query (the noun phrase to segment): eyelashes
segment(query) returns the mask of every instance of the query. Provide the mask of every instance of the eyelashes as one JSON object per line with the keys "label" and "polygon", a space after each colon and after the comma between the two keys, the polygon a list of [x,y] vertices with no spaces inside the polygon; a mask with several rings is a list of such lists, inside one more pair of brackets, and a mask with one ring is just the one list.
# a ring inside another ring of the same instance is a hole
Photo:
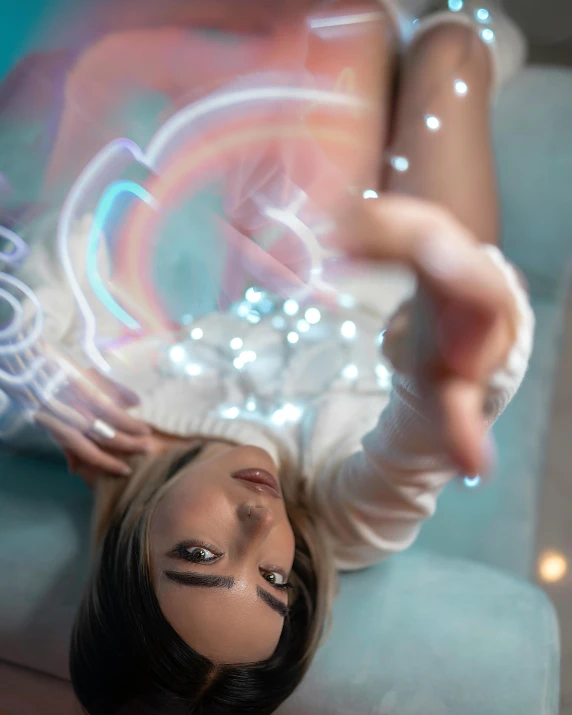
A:
{"label": "eyelashes", "polygon": [[[175,557],[190,563],[207,565],[215,563],[221,559],[224,555],[217,547],[205,543],[189,542],[182,542],[171,549],[171,555]],[[275,589],[285,592],[294,590],[293,584],[287,581],[287,576],[282,570],[276,567],[260,568],[260,573],[266,582]],[[283,583],[277,582],[276,575],[284,579]]]}
{"label": "eyelashes", "polygon": [[212,564],[219,560],[223,555],[214,546],[206,544],[186,543],[181,543],[174,547],[171,553],[180,558],[191,563],[198,564]]}

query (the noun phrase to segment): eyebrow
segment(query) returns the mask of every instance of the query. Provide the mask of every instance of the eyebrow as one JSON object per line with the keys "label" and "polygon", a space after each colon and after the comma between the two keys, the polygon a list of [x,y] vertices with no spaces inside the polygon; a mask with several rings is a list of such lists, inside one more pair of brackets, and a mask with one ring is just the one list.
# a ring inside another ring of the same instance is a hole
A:
{"label": "eyebrow", "polygon": [[[203,574],[195,572],[181,572],[168,570],[163,573],[168,579],[180,585],[189,587],[218,588],[231,590],[236,583],[233,577],[210,574]],[[262,601],[283,618],[287,617],[289,613],[289,608],[284,603],[258,585],[257,590],[257,595]]]}

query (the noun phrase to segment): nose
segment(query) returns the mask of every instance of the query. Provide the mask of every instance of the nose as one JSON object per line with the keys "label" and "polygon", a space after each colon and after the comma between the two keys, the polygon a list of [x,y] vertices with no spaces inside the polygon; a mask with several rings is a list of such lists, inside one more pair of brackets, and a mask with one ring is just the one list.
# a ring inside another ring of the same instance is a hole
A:
{"label": "nose", "polygon": [[272,510],[263,505],[243,504],[238,507],[238,515],[241,522],[252,537],[258,537],[266,535],[272,528],[274,523],[274,516]]}

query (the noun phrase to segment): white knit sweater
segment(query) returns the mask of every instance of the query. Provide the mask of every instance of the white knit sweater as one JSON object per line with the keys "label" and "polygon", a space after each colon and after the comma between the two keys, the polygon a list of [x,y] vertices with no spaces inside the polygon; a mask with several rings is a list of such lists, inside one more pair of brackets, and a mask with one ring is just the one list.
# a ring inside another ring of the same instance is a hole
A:
{"label": "white knit sweater", "polygon": [[[434,513],[439,493],[457,473],[440,447],[440,435],[426,404],[419,399],[414,381],[395,372],[391,389],[386,366],[379,357],[379,334],[391,314],[414,289],[413,277],[393,267],[361,273],[343,288],[356,299],[356,306],[335,315],[322,310],[322,320],[291,346],[286,337],[288,330],[271,319],[283,314],[280,303],[257,325],[248,324],[234,313],[207,315],[178,339],[186,362],[176,365],[164,352],[153,362],[150,342],[132,344],[123,354],[106,356],[115,365],[126,359],[129,367],[121,379],[139,394],[142,404],[131,412],[161,431],[185,437],[215,437],[265,448],[279,465],[281,454],[297,461],[312,487],[316,506],[331,538],[340,570],[361,568],[408,547],[416,539],[422,522]],[[45,337],[79,360],[78,339],[81,323],[76,305],[56,255],[53,229],[34,239],[34,251],[20,275],[37,293],[46,314]],[[509,403],[524,377],[532,347],[534,320],[530,305],[513,269],[496,249],[486,248],[506,277],[518,302],[520,321],[517,339],[506,365],[491,380],[487,409],[491,424]],[[233,337],[243,340],[242,350],[257,355],[239,371],[232,364],[237,354],[229,345]],[[80,223],[71,245],[76,256],[84,256],[90,218]],[[114,331],[104,307],[95,305],[98,324]],[[342,323],[355,324],[355,338],[344,341],[339,336]],[[201,327],[202,339],[192,340],[189,330]],[[200,375],[188,375],[189,364],[200,367]]]}

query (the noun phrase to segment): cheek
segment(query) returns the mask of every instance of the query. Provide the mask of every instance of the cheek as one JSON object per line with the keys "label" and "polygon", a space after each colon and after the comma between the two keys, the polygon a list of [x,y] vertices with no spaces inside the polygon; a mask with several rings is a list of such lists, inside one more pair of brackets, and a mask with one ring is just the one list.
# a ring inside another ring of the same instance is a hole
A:
{"label": "cheek", "polygon": [[290,561],[290,567],[291,569],[294,558],[295,548],[295,537],[290,523],[286,517],[284,523],[280,525],[280,528],[276,529],[274,536],[276,546],[280,551],[283,559],[282,563],[286,563],[286,559]]}

